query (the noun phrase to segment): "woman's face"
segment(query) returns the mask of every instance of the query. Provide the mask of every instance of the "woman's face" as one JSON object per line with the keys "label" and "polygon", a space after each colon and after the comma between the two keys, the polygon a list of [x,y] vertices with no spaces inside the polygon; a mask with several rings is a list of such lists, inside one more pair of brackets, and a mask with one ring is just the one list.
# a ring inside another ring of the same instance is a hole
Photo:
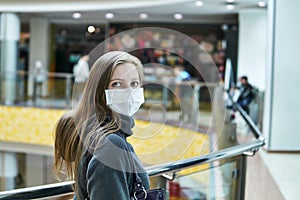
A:
{"label": "woman's face", "polygon": [[108,89],[123,89],[131,87],[132,88],[137,88],[141,87],[140,79],[138,71],[135,65],[131,63],[124,63],[119,65],[114,69],[114,70],[110,81],[108,87]]}

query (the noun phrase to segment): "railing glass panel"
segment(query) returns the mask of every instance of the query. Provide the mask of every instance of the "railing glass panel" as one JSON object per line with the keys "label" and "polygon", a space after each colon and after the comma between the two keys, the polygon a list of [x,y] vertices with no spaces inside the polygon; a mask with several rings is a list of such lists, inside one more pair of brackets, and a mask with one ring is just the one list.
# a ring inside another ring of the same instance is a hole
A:
{"label": "railing glass panel", "polygon": [[0,93],[1,97],[1,103],[5,105],[33,106],[39,107],[70,108],[71,104],[73,85],[73,75],[68,73],[53,73],[45,72],[40,74],[40,78],[31,74],[26,71],[6,71],[1,73],[1,79],[0,83],[1,87]]}
{"label": "railing glass panel", "polygon": [[245,175],[246,169],[244,165],[245,163],[245,156],[236,156],[229,159],[224,159],[213,162],[211,162],[209,168],[200,170],[196,167],[187,168],[186,170],[179,171],[173,174],[165,174],[160,177],[151,178],[152,188],[166,186],[168,199],[173,200],[213,200],[215,199],[232,200],[238,199],[241,200],[244,198],[245,184]]}

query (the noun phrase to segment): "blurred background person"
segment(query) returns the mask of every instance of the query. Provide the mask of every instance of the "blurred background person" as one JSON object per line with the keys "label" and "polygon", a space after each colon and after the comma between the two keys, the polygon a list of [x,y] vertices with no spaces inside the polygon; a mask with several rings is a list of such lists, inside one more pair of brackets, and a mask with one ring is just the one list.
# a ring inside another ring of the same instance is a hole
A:
{"label": "blurred background person", "polygon": [[187,72],[183,66],[178,65],[174,67],[175,80],[176,86],[175,93],[178,98],[179,98],[181,111],[180,120],[185,121],[191,121],[192,117],[192,103],[193,90],[192,85],[187,81],[191,81],[191,75]]}
{"label": "blurred background person", "polygon": [[78,62],[74,67],[73,69],[74,79],[75,84],[74,85],[74,94],[75,100],[79,100],[82,92],[83,92],[84,87],[87,80],[90,72],[89,67],[89,55],[85,55],[81,57]]}
{"label": "blurred background person", "polygon": [[41,97],[42,95],[42,87],[43,83],[46,79],[47,73],[43,68],[42,66],[42,62],[40,60],[36,60],[38,61],[35,61],[34,72],[34,80],[33,97],[33,101],[36,102],[38,97]]}
{"label": "blurred background person", "polygon": [[231,93],[233,96],[233,100],[236,101],[249,115],[249,106],[252,101],[254,97],[253,92],[253,87],[248,81],[248,77],[246,76],[242,76],[241,78],[240,76],[239,82],[236,87],[231,89]]}
{"label": "blurred background person", "polygon": [[184,68],[184,67],[178,65],[174,67],[174,72],[176,77],[175,80],[178,84],[179,83],[183,81],[189,81],[191,80],[191,76]]}

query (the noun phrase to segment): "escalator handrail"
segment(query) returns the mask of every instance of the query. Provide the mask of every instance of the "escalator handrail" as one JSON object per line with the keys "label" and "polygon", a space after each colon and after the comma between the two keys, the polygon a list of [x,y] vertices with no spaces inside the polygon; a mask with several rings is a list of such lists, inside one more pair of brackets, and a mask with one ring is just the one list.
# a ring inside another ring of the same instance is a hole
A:
{"label": "escalator handrail", "polygon": [[234,105],[236,109],[237,109],[252,131],[252,132],[256,138],[260,140],[260,141],[264,141],[265,139],[262,134],[262,133],[259,129],[255,124],[248,114],[246,112],[240,105],[235,102]]}
{"label": "escalator handrail", "polygon": [[255,137],[256,138],[263,142],[265,141],[265,137],[264,139],[262,132],[259,129],[255,123],[242,107],[236,102],[233,100],[232,96],[231,96],[229,91],[225,92],[227,93],[228,97],[232,104],[234,109],[237,109],[252,131],[252,132]]}

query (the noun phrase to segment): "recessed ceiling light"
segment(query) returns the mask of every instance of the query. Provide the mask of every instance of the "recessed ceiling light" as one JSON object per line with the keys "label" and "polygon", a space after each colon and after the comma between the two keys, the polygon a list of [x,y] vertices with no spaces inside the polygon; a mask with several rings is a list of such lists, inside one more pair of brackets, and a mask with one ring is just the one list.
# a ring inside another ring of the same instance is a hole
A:
{"label": "recessed ceiling light", "polygon": [[110,19],[114,18],[114,14],[112,13],[106,13],[105,16],[106,19]]}
{"label": "recessed ceiling light", "polygon": [[196,2],[195,0],[195,5],[199,7],[203,6],[205,4],[201,1],[197,0]]}
{"label": "recessed ceiling light", "polygon": [[142,13],[138,16],[142,19],[146,19],[150,16],[146,13]]}
{"label": "recessed ceiling light", "polygon": [[226,0],[228,4],[229,3],[232,3],[236,0]]}
{"label": "recessed ceiling light", "polygon": [[221,27],[223,31],[227,31],[228,29],[228,25],[227,24],[223,24]]}
{"label": "recessed ceiling light", "polygon": [[82,17],[82,14],[78,12],[74,12],[72,15],[72,16],[74,19],[78,19]]}
{"label": "recessed ceiling light", "polygon": [[228,10],[232,10],[235,9],[235,6],[231,4],[230,4],[226,5],[226,6]]}
{"label": "recessed ceiling light", "polygon": [[96,29],[94,26],[90,25],[90,27],[89,25],[87,29],[89,33],[94,33]]}
{"label": "recessed ceiling light", "polygon": [[183,15],[179,13],[175,13],[177,14],[174,14],[174,18],[177,20],[179,20],[183,19]]}
{"label": "recessed ceiling light", "polygon": [[261,1],[259,3],[258,1],[258,6],[261,7],[266,7],[267,4],[265,2]]}

